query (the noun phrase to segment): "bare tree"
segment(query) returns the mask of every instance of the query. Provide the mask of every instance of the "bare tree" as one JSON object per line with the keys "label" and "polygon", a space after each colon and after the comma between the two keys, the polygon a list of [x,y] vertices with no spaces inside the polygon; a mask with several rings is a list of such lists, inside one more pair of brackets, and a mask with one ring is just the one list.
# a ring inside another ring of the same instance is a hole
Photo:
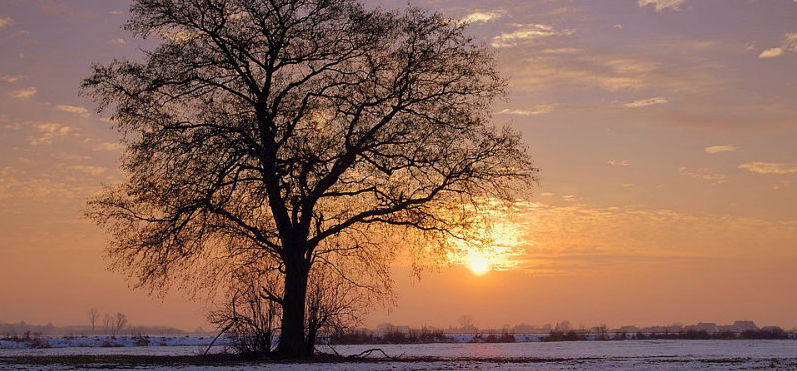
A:
{"label": "bare tree", "polygon": [[91,328],[91,332],[93,336],[95,332],[95,327],[96,323],[99,318],[99,311],[95,308],[91,308],[88,313],[89,320]]}
{"label": "bare tree", "polygon": [[127,324],[128,321],[126,315],[122,313],[118,312],[117,312],[115,316],[113,318],[112,327],[113,335],[117,335],[121,333],[121,330],[125,328]]}
{"label": "bare tree", "polygon": [[112,334],[113,328],[113,317],[109,314],[104,312],[103,317],[103,326],[104,334],[107,335]]}
{"label": "bare tree", "polygon": [[353,326],[361,324],[364,309],[375,299],[368,290],[362,290],[357,284],[336,273],[336,266],[324,263],[320,263],[310,275],[307,298],[306,345],[308,352],[312,352],[316,344],[318,333],[324,333],[328,336],[334,333],[342,333]]}
{"label": "bare tree", "polygon": [[462,315],[459,320],[460,328],[463,333],[474,333],[478,332],[478,328],[475,326],[474,321],[472,316],[468,315]]}
{"label": "bare tree", "polygon": [[[282,308],[274,298],[282,296],[284,282],[278,272],[265,272],[257,270],[238,269],[229,290],[229,301],[221,308],[210,313],[209,320],[234,340],[233,347],[243,354],[269,355],[273,351],[272,340],[279,330],[279,319]],[[326,263],[319,263],[312,271],[309,278],[306,305],[306,345],[312,352],[318,334],[322,333],[328,336],[334,333],[340,333],[360,323],[365,308],[376,299],[372,292],[347,279]]]}
{"label": "bare tree", "polygon": [[504,80],[497,74],[491,50],[465,36],[463,24],[413,8],[403,11],[368,10],[355,0],[136,0],[126,27],[141,36],[161,36],[164,42],[146,53],[144,62],[122,61],[96,66],[82,85],[112,117],[127,146],[122,163],[128,180],[90,202],[87,214],[114,235],[109,250],[115,267],[127,271],[138,284],[160,292],[176,279],[198,292],[225,283],[237,268],[252,267],[279,275],[282,292],[264,295],[280,307],[278,356],[299,357],[312,354],[312,334],[307,332],[308,285],[314,265],[323,263],[340,278],[378,295],[390,292],[389,263],[402,247],[432,261],[444,259],[456,238],[467,238],[478,220],[479,210],[498,200],[510,200],[517,189],[525,189],[536,173],[518,134],[506,128],[498,129],[490,125],[489,109],[493,99],[503,94]]}
{"label": "bare tree", "polygon": [[233,347],[243,354],[252,354],[269,355],[273,349],[272,345],[274,336],[278,329],[281,306],[270,297],[281,294],[281,283],[278,276],[274,274],[259,274],[255,271],[241,270],[234,276],[229,289],[229,299],[222,308],[212,311],[209,316],[209,321],[221,329],[220,335],[226,333],[228,337],[233,338]]}

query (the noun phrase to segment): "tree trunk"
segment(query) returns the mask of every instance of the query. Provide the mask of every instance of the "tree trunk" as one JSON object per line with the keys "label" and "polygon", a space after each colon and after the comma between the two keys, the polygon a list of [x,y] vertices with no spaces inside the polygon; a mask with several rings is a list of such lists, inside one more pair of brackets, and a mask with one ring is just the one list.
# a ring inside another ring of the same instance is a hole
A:
{"label": "tree trunk", "polygon": [[290,264],[286,265],[286,270],[283,303],[282,308],[282,317],[280,337],[279,343],[275,351],[277,356],[283,358],[304,358],[313,355],[313,349],[308,349],[305,342],[305,309],[308,278],[309,270],[304,262],[296,264]]}

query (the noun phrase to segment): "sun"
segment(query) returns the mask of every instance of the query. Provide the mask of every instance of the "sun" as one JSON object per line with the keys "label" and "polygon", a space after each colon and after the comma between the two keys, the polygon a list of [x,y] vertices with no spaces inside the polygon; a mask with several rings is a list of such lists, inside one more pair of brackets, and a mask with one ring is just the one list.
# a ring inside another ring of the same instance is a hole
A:
{"label": "sun", "polygon": [[486,220],[482,225],[470,230],[470,237],[459,239],[452,238],[453,251],[450,252],[449,258],[450,262],[463,266],[477,276],[482,276],[492,271],[498,272],[512,270],[518,267],[522,259],[525,246],[534,245],[529,239],[524,239],[523,226],[512,220],[510,216],[499,210],[488,211],[490,220]]}
{"label": "sun", "polygon": [[476,275],[480,276],[485,274],[491,270],[492,266],[491,262],[487,257],[482,254],[478,253],[469,253],[464,260],[465,266],[469,269]]}

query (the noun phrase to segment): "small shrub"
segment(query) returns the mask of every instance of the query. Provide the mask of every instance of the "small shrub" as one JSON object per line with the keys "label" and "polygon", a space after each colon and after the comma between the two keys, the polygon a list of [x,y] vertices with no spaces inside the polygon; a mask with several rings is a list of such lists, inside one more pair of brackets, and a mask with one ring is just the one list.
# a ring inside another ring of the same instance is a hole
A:
{"label": "small shrub", "polygon": [[585,336],[580,334],[573,330],[567,332],[552,330],[549,335],[540,339],[542,341],[573,341],[586,340]]}
{"label": "small shrub", "polygon": [[47,339],[39,338],[40,337],[36,337],[31,340],[29,344],[30,348],[36,349],[40,349],[51,348],[51,346],[48,341]]}
{"label": "small shrub", "polygon": [[107,340],[105,340],[101,343],[100,347],[122,347],[122,345],[118,343]]}
{"label": "small shrub", "polygon": [[135,346],[149,346],[150,342],[149,338],[146,336],[137,336],[132,338]]}

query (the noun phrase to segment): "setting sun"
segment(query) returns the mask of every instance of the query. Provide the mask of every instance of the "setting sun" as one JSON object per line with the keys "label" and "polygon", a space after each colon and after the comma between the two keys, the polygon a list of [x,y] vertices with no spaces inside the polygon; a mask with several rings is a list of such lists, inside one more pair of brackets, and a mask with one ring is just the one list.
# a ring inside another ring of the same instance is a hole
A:
{"label": "setting sun", "polygon": [[459,240],[454,243],[458,246],[457,253],[450,258],[452,262],[468,268],[473,274],[480,276],[492,271],[508,270],[516,268],[520,262],[518,258],[525,247],[533,246],[533,242],[527,238],[523,238],[520,225],[510,219],[507,214],[499,209],[495,209],[488,212],[490,220],[476,233],[477,237],[466,241]]}
{"label": "setting sun", "polygon": [[492,265],[487,257],[482,253],[477,252],[475,253],[471,253],[466,256],[464,260],[464,265],[469,269],[476,275],[483,275],[490,271]]}

